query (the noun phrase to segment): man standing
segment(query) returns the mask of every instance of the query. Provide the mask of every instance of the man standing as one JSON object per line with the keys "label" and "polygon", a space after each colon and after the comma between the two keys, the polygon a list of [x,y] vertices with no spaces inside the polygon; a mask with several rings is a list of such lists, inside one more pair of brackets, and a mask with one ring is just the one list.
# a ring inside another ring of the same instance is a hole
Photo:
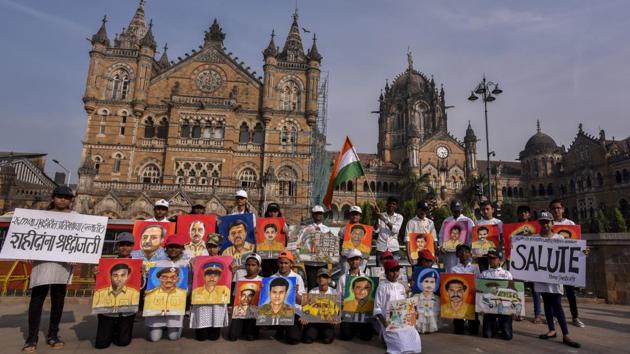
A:
{"label": "man standing", "polygon": [[[559,199],[555,199],[550,202],[549,207],[550,211],[553,216],[553,225],[576,225],[573,221],[564,217],[565,209],[563,202]],[[564,288],[569,305],[572,318],[572,325],[579,327],[585,327],[585,324],[579,319],[578,312],[577,301],[575,293],[575,287],[573,286],[565,285]]]}
{"label": "man standing", "polygon": [[[444,235],[445,227],[446,223],[453,221],[464,221],[468,225],[467,234],[469,235],[471,234],[474,223],[470,218],[462,214],[463,208],[463,203],[457,199],[453,199],[450,204],[450,208],[452,215],[448,217],[444,220],[440,229],[439,240],[445,240],[446,235]],[[443,258],[444,268],[446,272],[451,272],[451,270],[457,263],[457,259],[456,252],[443,252]],[[468,238],[467,244],[470,245],[470,238]]]}
{"label": "man standing", "polygon": [[154,205],[154,217],[146,220],[147,221],[169,222],[168,221],[167,215],[169,210],[169,202],[163,199],[159,199]]}
{"label": "man standing", "polygon": [[[477,225],[497,225],[499,230],[499,245],[501,245],[503,241],[503,225],[502,221],[494,217],[494,208],[492,204],[489,200],[483,200],[480,204],[482,218],[477,221]],[[477,258],[477,261],[479,265],[480,271],[484,271],[488,269],[488,259],[485,255]]]}
{"label": "man standing", "polygon": [[240,214],[251,213],[251,212],[248,207],[248,195],[246,191],[241,189],[242,190],[238,190],[235,194],[235,199],[236,205],[233,209],[231,213],[232,214]]}
{"label": "man standing", "polygon": [[398,201],[395,197],[388,197],[386,204],[386,211],[379,214],[378,219],[375,225],[375,230],[378,234],[378,238],[376,244],[376,261],[378,266],[380,266],[380,257],[383,252],[388,251],[392,252],[395,258],[399,260],[400,258],[400,248],[398,240],[398,235],[403,222],[403,215],[396,213]]}
{"label": "man standing", "polygon": [[410,239],[410,234],[412,233],[431,234],[434,242],[434,250],[437,250],[437,238],[436,240],[437,233],[433,221],[427,217],[429,210],[429,204],[425,201],[418,201],[416,208],[416,216],[407,222],[405,233],[405,242],[407,246],[408,255],[408,259],[415,259],[414,255],[411,254]]}
{"label": "man standing", "polygon": [[[323,224],[325,209],[321,206],[316,204],[311,210],[311,215],[313,222],[305,227],[304,232],[308,232],[312,231],[319,232],[323,234],[331,233],[329,227]],[[305,265],[306,278],[308,283],[308,287],[312,288],[316,286],[317,273],[320,268],[326,264],[322,262],[310,262]]]}

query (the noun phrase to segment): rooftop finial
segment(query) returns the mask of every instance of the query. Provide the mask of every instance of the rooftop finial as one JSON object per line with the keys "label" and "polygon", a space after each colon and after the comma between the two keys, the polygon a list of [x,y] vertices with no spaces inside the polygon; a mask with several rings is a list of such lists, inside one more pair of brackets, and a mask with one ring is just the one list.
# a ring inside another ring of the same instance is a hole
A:
{"label": "rooftop finial", "polygon": [[540,133],[541,132],[540,121],[541,120],[537,120],[537,133]]}
{"label": "rooftop finial", "polygon": [[413,59],[412,54],[410,48],[411,47],[408,47],[407,54],[408,68],[410,71],[413,70]]}

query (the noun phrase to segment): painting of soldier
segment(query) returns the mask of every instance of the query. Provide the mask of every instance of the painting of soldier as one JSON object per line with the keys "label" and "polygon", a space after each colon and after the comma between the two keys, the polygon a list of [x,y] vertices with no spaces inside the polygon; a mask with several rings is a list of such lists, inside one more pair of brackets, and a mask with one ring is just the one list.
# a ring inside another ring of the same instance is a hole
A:
{"label": "painting of soldier", "polygon": [[[358,276],[349,276],[349,279],[346,283],[343,295],[342,316],[342,320],[348,322],[357,322],[358,317],[360,322],[365,321],[366,317],[370,317],[373,312],[375,296],[379,281],[378,277]],[[362,314],[367,316],[356,317],[355,314]]]}
{"label": "painting of soldier", "polygon": [[462,244],[466,244],[468,239],[468,224],[464,221],[450,221],[445,223],[444,224],[444,229],[443,238],[444,239],[440,240],[442,249],[446,252],[455,252],[458,245]]}
{"label": "painting of soldier", "polygon": [[224,238],[223,243],[221,246],[221,254],[232,256],[239,266],[243,255],[254,251],[255,243],[254,220],[254,216],[250,213],[238,214],[223,216],[219,217],[219,232]]}
{"label": "painting of soldier", "polygon": [[442,273],[440,295],[441,305],[440,312],[442,318],[475,320],[475,276],[471,273]]}
{"label": "painting of soldier", "polygon": [[177,217],[177,232],[180,234],[186,235],[187,241],[185,245],[185,250],[191,257],[204,256],[208,256],[205,244],[208,235],[216,232],[216,225],[217,219],[215,214],[184,214]]}
{"label": "painting of soldier", "polygon": [[259,300],[260,300],[260,295],[262,284],[260,281],[241,280],[237,282],[235,289],[234,307],[233,309],[232,318],[237,319],[251,319],[257,317]]}
{"label": "painting of soldier", "polygon": [[528,221],[530,222],[508,223],[503,225],[504,252],[506,259],[511,259],[511,241],[513,236],[534,236],[540,234],[540,226],[538,222]]}
{"label": "painting of soldier", "polygon": [[193,264],[193,288],[191,298],[191,304],[197,305],[229,304],[231,294],[230,290],[232,275],[230,268],[232,261],[232,257],[228,256],[201,256],[195,258]]}
{"label": "painting of soldier", "polygon": [[98,272],[96,276],[92,306],[92,314],[113,313],[123,313],[136,312],[138,308],[141,284],[142,263],[142,259],[129,259],[101,258],[98,267]]}
{"label": "painting of soldier", "polygon": [[296,277],[283,277],[277,276],[271,277],[263,278],[263,287],[259,304],[258,315],[256,323],[259,326],[277,326],[275,325],[288,326],[293,325],[295,312],[296,290]]}
{"label": "painting of soldier", "polygon": [[256,227],[256,252],[264,259],[271,259],[275,258],[285,249],[286,237],[283,230],[285,223],[284,218],[257,218]]}
{"label": "painting of soldier", "polygon": [[347,224],[344,231],[344,238],[342,246],[342,252],[347,252],[353,249],[358,249],[362,253],[364,257],[368,257],[371,251],[372,235],[373,230],[371,226],[355,223],[357,224]]}
{"label": "painting of soldier", "polygon": [[409,233],[409,254],[411,258],[413,264],[417,263],[418,257],[418,253],[426,249],[433,255],[435,255],[434,242],[434,236],[430,233]]}
{"label": "painting of soldier", "polygon": [[144,302],[143,317],[159,316],[185,315],[186,299],[188,284],[188,267],[153,267],[149,269],[147,277],[147,285],[145,293]]}
{"label": "painting of soldier", "polygon": [[438,324],[440,309],[440,299],[439,297],[441,269],[416,266],[413,272],[413,284],[412,291],[417,299],[417,306],[418,318],[416,327],[420,333],[432,333],[438,330]]}
{"label": "painting of soldier", "polygon": [[495,251],[499,248],[499,230],[498,225],[494,224],[495,225],[480,225],[474,226],[473,230],[472,245],[472,254],[474,258],[482,257],[487,255],[488,251],[492,250]]}

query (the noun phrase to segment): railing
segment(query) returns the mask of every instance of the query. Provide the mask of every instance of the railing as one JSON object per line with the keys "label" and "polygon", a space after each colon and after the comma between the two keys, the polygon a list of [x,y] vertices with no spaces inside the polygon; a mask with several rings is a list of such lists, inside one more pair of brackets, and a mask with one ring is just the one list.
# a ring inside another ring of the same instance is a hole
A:
{"label": "railing", "polygon": [[205,106],[231,107],[235,102],[233,99],[217,98],[209,97],[187,96],[174,95],[171,99],[173,103],[186,104],[197,105],[202,104]]}
{"label": "railing", "polygon": [[304,70],[308,69],[310,67],[306,64],[289,62],[278,62],[278,67],[283,68],[289,69]]}
{"label": "railing", "polygon": [[257,152],[261,152],[262,150],[262,145],[258,144],[244,143],[238,143],[240,144],[236,146],[236,150],[239,151]]}
{"label": "railing", "polygon": [[111,48],[110,48],[108,48],[105,54],[117,56],[134,57],[138,55],[138,50],[134,49]]}
{"label": "railing", "polygon": [[140,141],[140,146],[147,147],[164,147],[165,145],[165,139],[155,138],[141,138]]}
{"label": "railing", "polygon": [[180,146],[181,145],[197,145],[201,146],[210,147],[222,148],[223,146],[223,140],[219,139],[197,138],[179,138],[178,142]]}
{"label": "railing", "polygon": [[[179,184],[160,184],[131,182],[113,182],[93,181],[93,188],[100,190],[106,190],[135,191],[175,192],[180,188]],[[181,188],[187,192],[198,193],[208,193],[218,195],[232,196],[237,189],[240,189],[240,186],[221,186],[199,185],[190,185],[182,184]],[[248,190],[249,198],[258,198],[261,194],[259,188],[253,188]]]}

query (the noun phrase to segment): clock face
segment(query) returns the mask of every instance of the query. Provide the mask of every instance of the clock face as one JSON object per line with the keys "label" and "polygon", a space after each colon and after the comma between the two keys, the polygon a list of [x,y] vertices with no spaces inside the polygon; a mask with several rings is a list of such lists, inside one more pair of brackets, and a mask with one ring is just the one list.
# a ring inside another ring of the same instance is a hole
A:
{"label": "clock face", "polygon": [[207,92],[211,92],[217,89],[222,84],[222,80],[221,76],[217,71],[211,70],[207,70],[200,72],[196,79],[196,83],[198,87],[202,90]]}
{"label": "clock face", "polygon": [[438,157],[443,159],[448,157],[449,152],[447,148],[443,146],[439,146],[436,151]]}

